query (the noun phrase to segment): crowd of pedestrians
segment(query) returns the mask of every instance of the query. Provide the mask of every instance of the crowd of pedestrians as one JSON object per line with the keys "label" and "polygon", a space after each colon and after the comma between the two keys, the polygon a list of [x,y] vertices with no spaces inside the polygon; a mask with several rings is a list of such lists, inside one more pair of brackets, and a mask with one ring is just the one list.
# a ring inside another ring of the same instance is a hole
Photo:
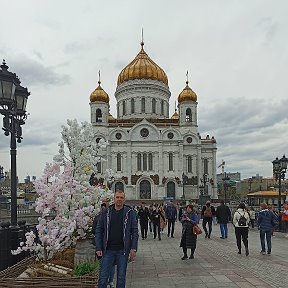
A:
{"label": "crowd of pedestrians", "polygon": [[[162,235],[167,232],[167,237],[174,238],[175,223],[178,219],[182,226],[182,232],[179,241],[179,245],[183,251],[182,260],[194,259],[197,245],[197,235],[192,228],[200,223],[198,222],[202,217],[202,227],[206,241],[211,241],[212,236],[213,223],[217,223],[221,234],[220,238],[224,241],[233,234],[235,235],[235,240],[238,250],[238,254],[242,254],[244,245],[244,254],[249,257],[249,245],[248,240],[249,228],[253,230],[256,225],[259,230],[260,246],[262,255],[271,255],[272,249],[272,239],[274,228],[279,225],[279,218],[273,211],[273,209],[268,209],[267,203],[261,203],[259,212],[256,220],[256,211],[251,207],[246,207],[245,203],[240,203],[237,208],[233,213],[222,199],[216,209],[209,200],[200,210],[197,204],[181,205],[175,205],[172,201],[164,204],[155,203],[148,206],[144,201],[139,207],[131,207],[124,204],[125,200],[125,193],[121,191],[116,191],[114,195],[114,203],[109,206],[107,202],[102,203],[100,212],[95,218],[93,224],[93,233],[95,233],[96,256],[101,262],[99,280],[99,287],[113,287],[114,274],[116,269],[117,287],[125,287],[127,263],[130,261],[135,261],[138,244],[138,226],[139,224],[142,241],[145,241],[150,231],[154,239],[162,240]],[[288,203],[285,202],[281,216],[283,228],[288,234]],[[232,222],[234,226],[234,233],[228,230],[228,222]]]}

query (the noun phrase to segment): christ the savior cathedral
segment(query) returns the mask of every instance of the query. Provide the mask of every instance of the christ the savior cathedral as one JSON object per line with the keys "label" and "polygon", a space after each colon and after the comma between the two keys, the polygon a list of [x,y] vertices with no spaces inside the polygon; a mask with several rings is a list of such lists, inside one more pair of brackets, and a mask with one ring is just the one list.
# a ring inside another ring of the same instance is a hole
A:
{"label": "christ the savior cathedral", "polygon": [[203,138],[199,135],[197,119],[197,96],[186,80],[186,85],[178,97],[178,108],[170,118],[169,113],[169,101],[171,94],[169,88],[167,74],[146,54],[142,41],[140,53],[119,73],[115,95],[117,102],[117,119],[110,114],[109,96],[101,86],[100,79],[97,88],[90,94],[91,123],[94,127],[97,141],[102,138],[108,143],[105,153],[106,160],[99,163],[96,178],[100,179],[104,174],[106,169],[112,168],[115,172],[112,190],[120,189],[126,192],[126,199],[134,200],[145,199],[157,200],[174,199],[198,200],[203,194],[206,198],[217,199],[216,176],[216,140],[208,135]]}

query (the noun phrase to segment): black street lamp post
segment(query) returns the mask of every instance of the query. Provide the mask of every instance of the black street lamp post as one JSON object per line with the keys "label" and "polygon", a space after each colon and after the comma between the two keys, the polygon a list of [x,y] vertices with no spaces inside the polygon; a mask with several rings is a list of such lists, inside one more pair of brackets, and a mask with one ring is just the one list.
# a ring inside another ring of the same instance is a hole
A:
{"label": "black street lamp post", "polygon": [[287,159],[284,154],[283,157],[279,160],[277,156],[273,162],[272,160],[273,168],[273,173],[277,182],[278,179],[278,193],[279,191],[278,198],[278,212],[280,216],[281,206],[281,180],[284,180],[287,168],[288,159]]}
{"label": "black street lamp post", "polygon": [[227,189],[228,183],[226,182],[230,180],[230,178],[227,174],[226,171],[223,178],[222,177],[223,182],[224,194],[224,203],[226,206],[227,198]]}
{"label": "black street lamp post", "polygon": [[[22,128],[21,126],[25,124],[25,120],[27,119],[26,108],[27,99],[30,94],[27,90],[27,88],[25,88],[20,85],[20,81],[16,74],[8,71],[8,67],[5,62],[5,59],[0,67],[1,67],[0,74],[0,113],[4,116],[3,121],[3,128],[5,136],[11,136],[10,143],[11,167],[11,232],[14,232],[18,230],[17,221],[17,187],[16,152],[17,147],[16,142],[21,143],[22,137]],[[16,239],[14,237],[14,241],[11,239],[14,242]]]}
{"label": "black street lamp post", "polygon": [[185,187],[185,186],[188,182],[188,176],[184,174],[184,171],[182,174],[182,183],[183,187],[182,194],[182,200],[185,200],[185,189],[184,191]]}

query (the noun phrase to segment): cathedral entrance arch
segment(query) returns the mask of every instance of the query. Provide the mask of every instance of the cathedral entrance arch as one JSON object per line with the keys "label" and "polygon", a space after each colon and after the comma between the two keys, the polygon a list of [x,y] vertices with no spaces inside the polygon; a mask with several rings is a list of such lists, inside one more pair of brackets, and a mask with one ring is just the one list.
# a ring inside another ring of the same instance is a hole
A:
{"label": "cathedral entrance arch", "polygon": [[170,180],[167,184],[167,198],[173,197],[174,200],[176,195],[175,190],[175,183],[171,181]]}
{"label": "cathedral entrance arch", "polygon": [[151,183],[147,180],[142,180],[140,183],[140,199],[151,199]]}
{"label": "cathedral entrance arch", "polygon": [[124,184],[121,182],[116,182],[115,185],[115,191],[121,191],[125,192],[124,189]]}

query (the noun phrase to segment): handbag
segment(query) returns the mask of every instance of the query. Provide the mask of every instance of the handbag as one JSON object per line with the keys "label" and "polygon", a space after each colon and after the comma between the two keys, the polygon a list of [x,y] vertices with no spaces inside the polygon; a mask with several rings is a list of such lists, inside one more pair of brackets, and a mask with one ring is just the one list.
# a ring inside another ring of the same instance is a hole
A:
{"label": "handbag", "polygon": [[201,228],[197,225],[194,225],[192,229],[192,232],[194,235],[198,235],[202,233],[202,232]]}

